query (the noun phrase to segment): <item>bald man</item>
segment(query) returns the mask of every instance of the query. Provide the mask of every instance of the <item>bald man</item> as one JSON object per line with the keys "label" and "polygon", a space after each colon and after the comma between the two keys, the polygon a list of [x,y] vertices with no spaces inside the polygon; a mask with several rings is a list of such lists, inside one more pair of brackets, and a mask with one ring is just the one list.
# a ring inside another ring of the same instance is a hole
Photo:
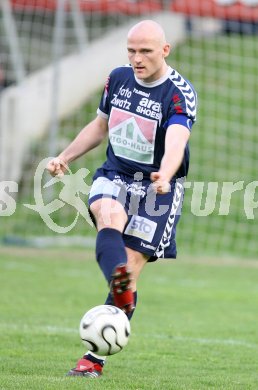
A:
{"label": "bald man", "polygon": [[[170,52],[170,46],[167,42],[162,27],[152,20],[144,20],[132,27],[128,33],[127,46],[129,65],[121,66],[112,71],[106,82],[95,119],[84,127],[71,144],[57,157],[50,161],[47,168],[52,176],[63,175],[67,169],[69,163],[97,146],[108,136],[107,159],[95,173],[88,202],[91,216],[97,229],[96,248],[96,259],[106,279],[109,291],[105,304],[115,305],[123,310],[130,320],[136,306],[138,277],[146,264],[163,258],[175,258],[177,253],[175,240],[176,228],[181,212],[184,189],[183,183],[188,171],[189,161],[189,151],[188,142],[192,126],[196,119],[196,94],[191,84],[167,64],[166,59]],[[67,374],[73,376],[97,377],[102,374],[105,358],[88,350],[76,366]],[[85,305],[87,308],[87,295],[85,295]]]}

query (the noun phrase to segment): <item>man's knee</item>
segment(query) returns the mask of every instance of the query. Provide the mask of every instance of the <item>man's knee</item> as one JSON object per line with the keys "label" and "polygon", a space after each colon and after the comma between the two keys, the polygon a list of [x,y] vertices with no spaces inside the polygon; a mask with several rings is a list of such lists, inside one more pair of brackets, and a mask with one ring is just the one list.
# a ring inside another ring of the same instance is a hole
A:
{"label": "man's knee", "polygon": [[95,201],[91,204],[90,209],[91,212],[94,216],[97,222],[98,229],[101,229],[105,227],[112,227],[121,231],[122,232],[127,220],[127,216],[123,207],[119,202],[114,199],[110,198],[103,198]]}
{"label": "man's knee", "polygon": [[90,208],[91,213],[97,218],[100,210],[101,204],[102,199],[97,199],[99,200],[96,200],[91,204],[89,208]]}

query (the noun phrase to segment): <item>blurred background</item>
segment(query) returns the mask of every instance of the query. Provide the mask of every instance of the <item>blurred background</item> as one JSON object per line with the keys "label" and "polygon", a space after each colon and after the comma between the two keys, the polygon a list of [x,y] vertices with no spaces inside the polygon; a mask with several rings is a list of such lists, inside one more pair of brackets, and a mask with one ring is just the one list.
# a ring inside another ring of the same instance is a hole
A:
{"label": "blurred background", "polygon": [[[209,0],[137,1],[95,0],[1,0],[0,33],[0,245],[18,245],[40,247],[60,245],[94,246],[95,231],[72,205],[65,203],[50,214],[56,226],[67,227],[75,221],[73,228],[64,234],[58,233],[43,221],[39,213],[24,204],[35,205],[35,186],[41,187],[42,199],[41,210],[59,196],[64,184],[54,183],[43,188],[50,178],[43,172],[41,182],[35,182],[34,177],[40,162],[47,157],[57,155],[75,136],[86,123],[95,117],[102,90],[109,72],[115,67],[127,63],[126,36],[128,29],[136,22],[142,19],[150,18],[162,24],[172,48],[168,63],[192,83],[197,91],[199,99],[198,117],[191,136],[191,163],[182,217],[178,227],[178,241],[179,255],[190,254],[206,256],[257,257],[258,251],[257,241],[258,193],[257,169],[258,155],[258,1]],[[106,144],[70,164],[71,172],[75,173],[80,168],[86,167],[90,172],[85,179],[87,185],[84,193],[77,192],[77,196],[86,202],[92,174],[104,159]]]}

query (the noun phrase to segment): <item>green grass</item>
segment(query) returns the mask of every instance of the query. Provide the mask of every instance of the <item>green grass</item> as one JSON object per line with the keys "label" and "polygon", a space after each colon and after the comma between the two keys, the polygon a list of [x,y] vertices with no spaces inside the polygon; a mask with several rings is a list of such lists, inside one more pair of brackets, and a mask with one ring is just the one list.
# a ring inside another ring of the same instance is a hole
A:
{"label": "green grass", "polygon": [[184,259],[173,261],[161,261],[146,266],[139,282],[139,300],[137,310],[132,321],[132,334],[128,346],[120,353],[109,358],[103,376],[99,379],[69,378],[64,375],[84,352],[78,333],[79,320],[86,310],[103,302],[107,288],[91,251],[71,250],[41,250],[14,248],[0,248],[0,283],[1,287],[0,316],[1,345],[0,350],[0,390],[17,389],[29,390],[63,389],[146,390],[192,390],[209,389],[242,390],[257,389],[258,378],[257,367],[258,354],[257,301],[257,263],[253,261],[202,259]]}

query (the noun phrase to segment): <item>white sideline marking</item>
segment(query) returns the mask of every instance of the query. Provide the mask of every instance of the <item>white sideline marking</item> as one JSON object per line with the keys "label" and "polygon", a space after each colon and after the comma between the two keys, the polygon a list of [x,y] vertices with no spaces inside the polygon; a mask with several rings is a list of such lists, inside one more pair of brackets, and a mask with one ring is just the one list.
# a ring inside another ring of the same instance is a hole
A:
{"label": "white sideline marking", "polygon": [[[143,336],[141,333],[140,337],[148,338],[165,339],[173,341],[186,342],[192,342],[200,344],[221,345],[236,346],[240,346],[252,349],[258,350],[258,344],[252,343],[245,340],[229,339],[198,338],[183,336],[173,336],[162,334],[157,334],[145,333]],[[58,334],[66,333],[73,334],[78,334],[78,330],[76,328],[53,326],[49,325],[45,326],[35,326],[25,325],[21,326],[14,324],[4,323],[0,323],[0,329],[13,330],[19,330],[24,333],[25,332],[41,333]],[[136,335],[136,333],[133,334]]]}
{"label": "white sideline marking", "polygon": [[158,334],[144,334],[144,337],[150,338],[163,339],[169,339],[172,341],[193,342],[201,344],[211,344],[224,345],[237,346],[241,346],[253,349],[257,349],[258,351],[258,345],[253,343],[248,342],[244,340],[230,339],[221,339],[203,338],[199,338],[180,336],[173,336]]}
{"label": "white sideline marking", "polygon": [[21,325],[5,323],[0,323],[0,329],[13,330],[20,330],[22,334],[23,333],[39,333],[60,334],[65,333],[78,334],[78,331],[75,326],[75,328],[64,327],[54,326],[48,325],[44,326],[26,325],[28,324]]}

